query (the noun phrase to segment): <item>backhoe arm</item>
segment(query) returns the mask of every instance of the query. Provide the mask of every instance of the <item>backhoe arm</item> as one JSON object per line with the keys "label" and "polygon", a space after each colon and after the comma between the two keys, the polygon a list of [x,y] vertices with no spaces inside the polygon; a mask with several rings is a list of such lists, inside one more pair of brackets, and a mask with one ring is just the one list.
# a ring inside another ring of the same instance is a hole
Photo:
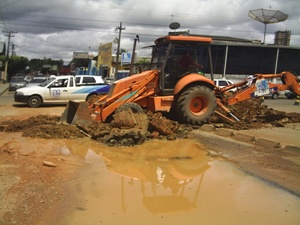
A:
{"label": "backhoe arm", "polygon": [[139,74],[128,77],[117,81],[113,83],[109,92],[106,97],[100,99],[92,105],[93,111],[95,116],[95,120],[103,122],[119,107],[125,103],[141,101],[143,99],[154,94],[156,90],[158,75],[158,71],[154,70],[152,71],[144,72]]}
{"label": "backhoe arm", "polygon": [[[290,72],[286,71],[278,74],[255,74],[254,76],[250,76],[244,80],[234,84],[227,86],[223,88],[216,88],[215,92],[218,99],[217,103],[218,103],[219,107],[236,120],[238,121],[238,118],[235,117],[225,105],[232,105],[242,101],[248,100],[255,97],[264,96],[264,93],[268,92],[270,88],[275,89],[279,91],[289,90],[297,95],[300,95],[300,88],[299,79],[295,75]],[[281,78],[282,84],[272,83],[267,83],[267,79]],[[227,91],[234,88],[239,88],[237,92],[235,92],[232,96],[224,95]],[[220,114],[224,118],[232,122],[229,118],[216,111],[219,116]]]}
{"label": "backhoe arm", "polygon": [[[295,75],[290,72],[286,71],[278,74],[255,74],[252,78],[251,76],[242,81],[224,88],[220,90],[220,94],[223,95],[227,91],[235,87],[241,87],[241,89],[237,91],[234,95],[228,98],[223,98],[221,99],[224,104],[232,105],[238,102],[265,95],[260,90],[262,83],[268,86],[261,88],[270,88],[276,89],[279,91],[289,90],[298,95],[300,95],[300,88],[299,79]],[[273,83],[269,83],[264,80],[270,79],[274,78],[281,78],[282,84]]]}

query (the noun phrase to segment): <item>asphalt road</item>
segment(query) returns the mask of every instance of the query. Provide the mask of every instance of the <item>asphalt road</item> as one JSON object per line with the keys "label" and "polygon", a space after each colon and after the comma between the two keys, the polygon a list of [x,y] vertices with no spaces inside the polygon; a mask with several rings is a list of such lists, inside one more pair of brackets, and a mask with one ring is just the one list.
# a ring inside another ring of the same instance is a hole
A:
{"label": "asphalt road", "polygon": [[[295,112],[300,113],[300,105],[295,105],[296,99],[292,99],[280,98],[275,100],[273,99],[264,99],[264,104],[265,104],[269,107],[278,110],[288,112]],[[0,94],[0,104],[3,105],[14,105],[16,104],[19,105],[24,103],[18,103],[14,102],[14,91],[10,91],[6,90],[1,96]]]}
{"label": "asphalt road", "polygon": [[15,104],[14,99],[14,91],[7,91],[9,90],[5,91],[1,96],[0,94],[0,104],[3,105],[11,105]]}
{"label": "asphalt road", "polygon": [[[280,111],[291,112],[295,112],[300,113],[300,106],[298,101],[300,100],[295,99],[289,99],[283,98],[281,99],[276,99],[278,100],[270,99],[266,99],[264,100],[264,104],[265,104],[270,108],[272,108]],[[298,105],[296,104],[298,103]],[[297,100],[297,103],[296,102]]]}

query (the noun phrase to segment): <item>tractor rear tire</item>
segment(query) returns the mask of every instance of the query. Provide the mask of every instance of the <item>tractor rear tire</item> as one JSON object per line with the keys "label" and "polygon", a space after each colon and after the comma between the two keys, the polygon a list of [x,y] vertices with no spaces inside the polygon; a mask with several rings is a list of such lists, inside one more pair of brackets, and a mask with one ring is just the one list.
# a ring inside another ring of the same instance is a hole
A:
{"label": "tractor rear tire", "polygon": [[195,125],[201,125],[206,122],[211,116],[214,112],[216,107],[216,98],[213,91],[209,88],[205,86],[195,85],[183,90],[180,94],[176,101],[176,108],[177,116],[181,122],[190,124]]}

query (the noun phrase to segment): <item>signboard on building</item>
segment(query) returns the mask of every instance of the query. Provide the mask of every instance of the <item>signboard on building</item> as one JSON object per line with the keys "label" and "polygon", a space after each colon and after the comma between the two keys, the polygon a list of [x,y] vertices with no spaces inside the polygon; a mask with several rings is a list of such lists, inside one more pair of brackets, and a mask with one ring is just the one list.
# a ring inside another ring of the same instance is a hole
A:
{"label": "signboard on building", "polygon": [[89,59],[89,53],[87,52],[73,52],[73,58],[76,59]]}
{"label": "signboard on building", "polygon": [[122,65],[126,65],[131,64],[132,54],[131,53],[123,52],[122,54],[121,63]]}
{"label": "signboard on building", "polygon": [[45,64],[41,67],[46,68],[52,71],[54,70],[58,70],[58,66],[57,65],[53,65]]}
{"label": "signboard on building", "polygon": [[102,64],[102,66],[106,66],[111,67],[112,61],[112,42],[105,44],[99,46],[98,55],[98,59],[97,64],[99,68]]}

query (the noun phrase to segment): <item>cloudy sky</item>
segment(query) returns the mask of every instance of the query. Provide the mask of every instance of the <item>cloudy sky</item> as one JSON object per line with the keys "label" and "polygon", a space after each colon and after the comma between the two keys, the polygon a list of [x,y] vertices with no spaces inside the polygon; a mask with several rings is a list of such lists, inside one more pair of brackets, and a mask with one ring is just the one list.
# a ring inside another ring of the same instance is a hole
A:
{"label": "cloudy sky", "polygon": [[[300,46],[300,0],[184,0],[64,0],[0,0],[0,41],[7,43],[7,32],[17,32],[12,34],[11,42],[17,55],[25,56],[29,59],[40,58],[63,59],[66,64],[71,60],[74,52],[88,52],[97,54],[99,45],[111,42],[119,36],[120,21],[122,22],[121,43],[121,48],[132,52],[134,38],[139,35],[140,40],[136,48],[138,56],[149,56],[149,51],[141,48],[153,44],[155,39],[166,34],[170,31],[169,24],[176,21],[182,26],[177,30],[188,30],[193,34],[217,35],[228,36],[250,39],[258,39],[263,41],[264,35],[264,24],[252,19],[248,16],[249,10],[264,8],[265,9],[279,10],[288,15],[288,19],[282,22],[268,25],[266,35],[266,44],[274,44],[274,33],[279,30],[291,30],[291,46]],[[118,48],[115,43],[114,49]]]}

